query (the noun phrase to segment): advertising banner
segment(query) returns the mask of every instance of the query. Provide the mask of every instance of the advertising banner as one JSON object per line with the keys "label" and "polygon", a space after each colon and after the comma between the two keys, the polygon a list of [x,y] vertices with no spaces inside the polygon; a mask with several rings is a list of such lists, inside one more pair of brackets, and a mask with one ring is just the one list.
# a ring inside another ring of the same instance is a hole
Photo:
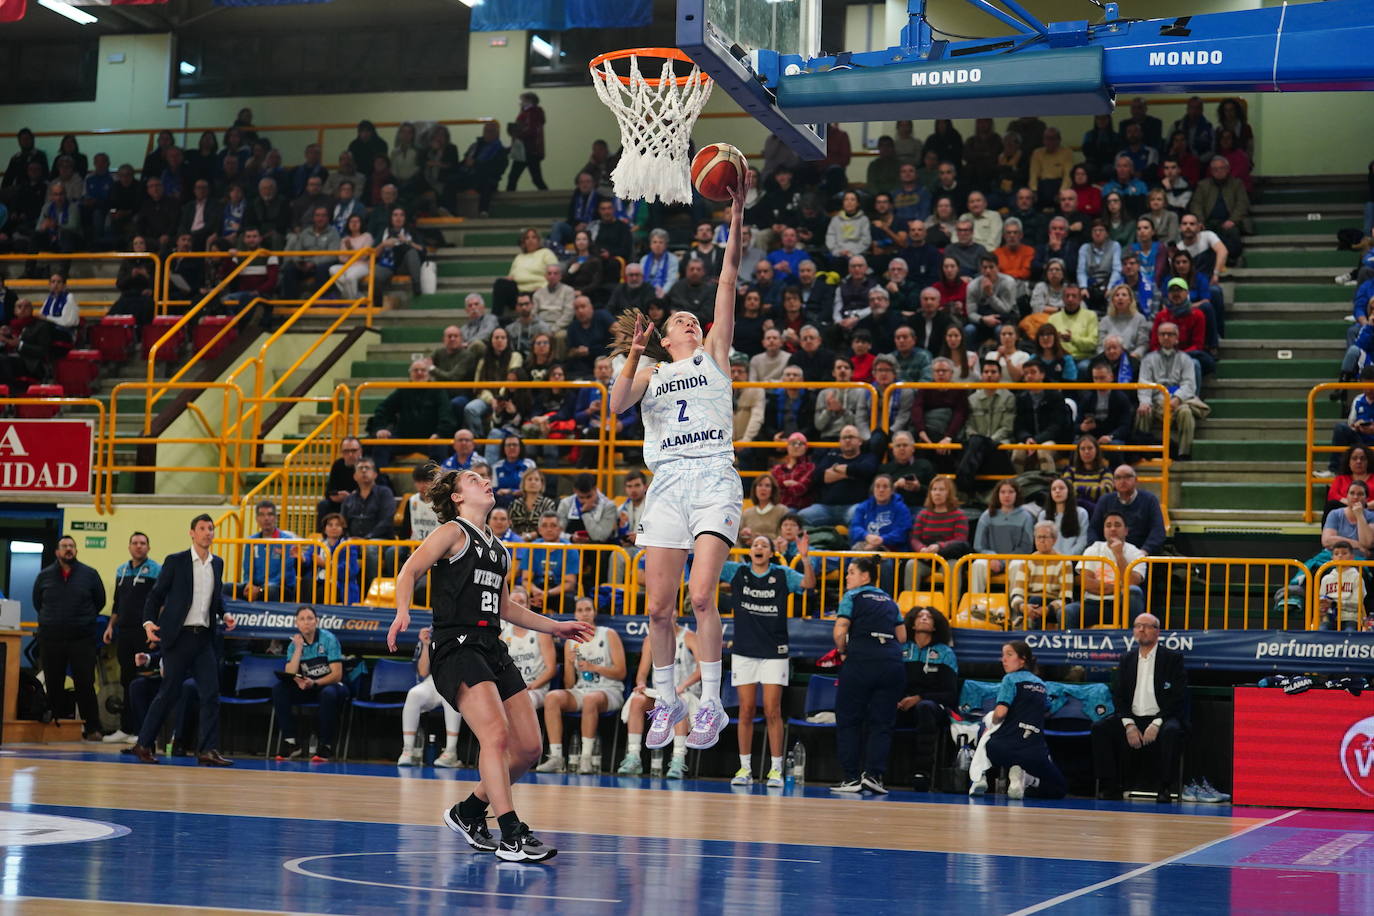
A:
{"label": "advertising banner", "polygon": [[1374,809],[1374,693],[1366,692],[1357,698],[1342,690],[1310,690],[1293,696],[1276,689],[1242,687],[1235,690],[1234,804],[1241,805]]}
{"label": "advertising banner", "polygon": [[0,492],[87,494],[91,491],[94,433],[91,421],[64,419],[0,419]]}

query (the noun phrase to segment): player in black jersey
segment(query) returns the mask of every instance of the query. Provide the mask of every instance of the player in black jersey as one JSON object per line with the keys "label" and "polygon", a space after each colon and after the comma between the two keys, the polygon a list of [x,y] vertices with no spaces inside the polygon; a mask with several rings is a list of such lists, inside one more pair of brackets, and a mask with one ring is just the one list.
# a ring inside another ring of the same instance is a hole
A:
{"label": "player in black jersey", "polygon": [[[396,652],[398,636],[410,626],[409,608],[416,583],[430,574],[429,593],[433,610],[433,635],[430,647],[431,669],[437,690],[456,707],[480,741],[479,784],[468,798],[443,814],[446,825],[464,837],[472,848],[492,852],[505,861],[542,861],[555,855],[557,850],[539,841],[514,812],[510,786],[539,759],[542,742],[538,722],[526,694],[526,685],[500,637],[500,619],[506,619],[514,625],[581,642],[592,636],[593,628],[575,621],[555,621],[510,600],[506,586],[511,556],[485,523],[494,503],[491,483],[473,471],[434,470],[428,496],[441,523],[403,565],[395,585],[396,614],[388,633],[388,646]],[[488,804],[494,809],[502,833],[499,843],[486,827]]]}

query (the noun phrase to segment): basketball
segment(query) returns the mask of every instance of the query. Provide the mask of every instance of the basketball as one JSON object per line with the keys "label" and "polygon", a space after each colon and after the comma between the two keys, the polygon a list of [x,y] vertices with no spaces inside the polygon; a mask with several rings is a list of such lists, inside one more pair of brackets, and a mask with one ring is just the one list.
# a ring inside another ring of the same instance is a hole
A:
{"label": "basketball", "polygon": [[712,143],[702,148],[693,159],[690,171],[693,185],[702,196],[711,201],[723,202],[730,200],[730,189],[740,187],[748,163],[742,153],[732,145],[724,143]]}

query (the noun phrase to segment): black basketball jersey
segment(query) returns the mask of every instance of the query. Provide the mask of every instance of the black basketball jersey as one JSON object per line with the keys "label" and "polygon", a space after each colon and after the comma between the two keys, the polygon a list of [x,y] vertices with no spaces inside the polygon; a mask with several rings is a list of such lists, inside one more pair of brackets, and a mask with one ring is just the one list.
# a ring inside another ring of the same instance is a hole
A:
{"label": "black basketball jersey", "polygon": [[461,551],[436,563],[430,573],[430,591],[435,641],[439,642],[463,629],[477,627],[491,627],[493,634],[499,633],[499,617],[501,593],[510,567],[510,558],[503,541],[460,518],[447,523],[460,525],[467,534],[466,544]]}

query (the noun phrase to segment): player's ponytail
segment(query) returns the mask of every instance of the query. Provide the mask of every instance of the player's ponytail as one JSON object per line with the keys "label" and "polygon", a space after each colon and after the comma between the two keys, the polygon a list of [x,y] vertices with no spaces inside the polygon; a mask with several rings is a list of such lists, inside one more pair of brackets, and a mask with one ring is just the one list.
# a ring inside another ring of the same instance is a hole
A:
{"label": "player's ponytail", "polygon": [[458,504],[451,498],[458,488],[458,482],[461,472],[454,470],[445,470],[431,462],[423,468],[429,473],[430,487],[427,496],[436,516],[442,524],[454,519],[458,512]]}
{"label": "player's ponytail", "polygon": [[[648,317],[638,309],[632,308],[620,313],[611,328],[612,344],[610,351],[612,357],[628,355],[634,336],[636,322],[640,321],[641,327],[649,322]],[[652,360],[672,362],[672,358],[664,346],[661,339],[660,328],[655,327],[651,333],[644,349],[644,356]]]}

